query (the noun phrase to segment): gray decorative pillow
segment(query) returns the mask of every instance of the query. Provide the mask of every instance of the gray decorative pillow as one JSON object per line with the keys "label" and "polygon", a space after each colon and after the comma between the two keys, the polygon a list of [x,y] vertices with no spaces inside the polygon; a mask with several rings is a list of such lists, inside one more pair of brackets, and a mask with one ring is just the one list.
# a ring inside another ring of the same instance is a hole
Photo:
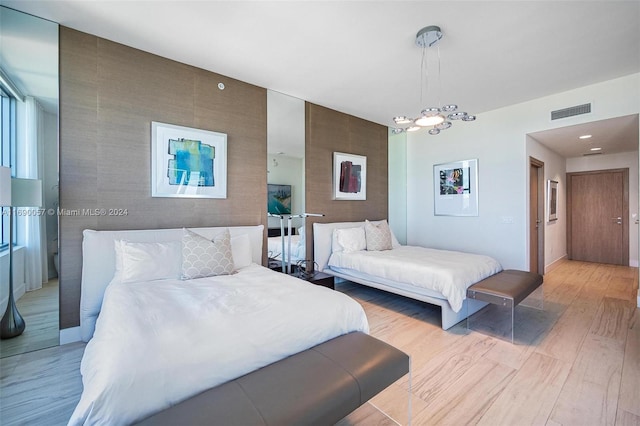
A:
{"label": "gray decorative pillow", "polygon": [[226,275],[234,273],[234,262],[232,254],[230,234],[227,228],[222,234],[217,236],[211,241],[185,228],[182,240],[182,272],[181,279],[186,280],[211,276]]}
{"label": "gray decorative pillow", "polygon": [[365,223],[366,247],[368,251],[379,251],[392,249],[392,243],[391,232],[387,222],[383,222],[373,223],[366,220]]}

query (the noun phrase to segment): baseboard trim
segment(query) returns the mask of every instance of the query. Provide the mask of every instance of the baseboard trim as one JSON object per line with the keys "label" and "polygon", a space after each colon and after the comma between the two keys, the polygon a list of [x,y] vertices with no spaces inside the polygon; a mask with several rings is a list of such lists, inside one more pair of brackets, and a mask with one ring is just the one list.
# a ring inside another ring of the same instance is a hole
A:
{"label": "baseboard trim", "polygon": [[551,272],[552,271],[560,265],[561,261],[566,260],[568,257],[567,253],[551,263],[545,266],[545,273]]}
{"label": "baseboard trim", "polygon": [[60,330],[60,345],[64,345],[70,343],[78,342],[81,341],[81,336],[80,327],[78,326],[76,327],[68,328]]}

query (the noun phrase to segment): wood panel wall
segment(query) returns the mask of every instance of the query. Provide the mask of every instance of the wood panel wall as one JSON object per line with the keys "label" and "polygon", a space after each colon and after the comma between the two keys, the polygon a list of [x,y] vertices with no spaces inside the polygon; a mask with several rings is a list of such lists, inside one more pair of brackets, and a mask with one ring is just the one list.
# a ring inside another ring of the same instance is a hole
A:
{"label": "wood panel wall", "polygon": [[[307,258],[313,259],[313,222],[332,222],[374,220],[386,219],[388,214],[388,128],[368,121],[307,102],[305,106],[306,135],[305,154],[306,185],[305,211],[311,213],[324,213],[324,218],[307,218]],[[333,155],[334,151],[367,156],[367,199],[362,201],[333,200]]]}
{"label": "wood panel wall", "polygon": [[[87,209],[127,209],[127,216],[60,215],[59,219],[60,233],[60,325],[62,329],[79,325],[82,230],[87,229],[107,230],[266,224],[266,89],[173,61],[61,26],[60,33],[60,205],[62,212]],[[152,198],[150,181],[151,121],[155,121],[226,133],[228,137],[227,171],[228,199],[192,199]],[[227,87],[223,91],[217,88],[220,81]]]}

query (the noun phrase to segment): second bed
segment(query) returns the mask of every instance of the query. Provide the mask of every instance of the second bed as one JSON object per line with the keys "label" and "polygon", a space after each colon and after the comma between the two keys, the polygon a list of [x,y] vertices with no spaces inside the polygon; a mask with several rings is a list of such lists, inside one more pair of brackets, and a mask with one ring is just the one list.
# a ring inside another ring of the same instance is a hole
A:
{"label": "second bed", "polygon": [[[502,270],[500,263],[491,257],[483,255],[413,246],[400,246],[392,235],[393,244],[390,250],[368,250],[364,232],[365,222],[339,222],[337,223],[314,223],[314,259],[318,266],[318,270],[347,280],[436,305],[442,307],[442,328],[446,330],[483,307],[483,303],[466,299],[466,288]],[[338,235],[344,238],[342,244],[338,240]],[[362,227],[363,233],[356,230]],[[382,222],[371,222],[379,225]]]}

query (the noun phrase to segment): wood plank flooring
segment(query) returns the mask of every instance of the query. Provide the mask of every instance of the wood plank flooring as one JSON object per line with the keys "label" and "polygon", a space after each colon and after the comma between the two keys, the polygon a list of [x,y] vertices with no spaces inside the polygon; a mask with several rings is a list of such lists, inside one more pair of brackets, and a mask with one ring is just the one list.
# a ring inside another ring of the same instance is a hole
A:
{"label": "wood plank flooring", "polygon": [[[518,312],[515,344],[474,331],[468,331],[464,322],[446,331],[440,328],[439,308],[395,295],[349,283],[338,284],[337,288],[358,300],[364,307],[370,322],[371,334],[409,353],[412,358],[412,388],[411,397],[412,425],[462,425],[466,424],[499,425],[640,425],[640,310],[636,306],[639,269],[572,261],[564,261],[544,277],[545,312],[524,307]],[[85,346],[77,343],[7,358],[0,360],[0,423],[4,425],[25,424],[52,425],[65,424],[77,402],[82,388],[78,366]],[[340,426],[361,425],[387,425],[407,423],[408,396],[407,391],[408,377],[404,377],[340,422]]]}
{"label": "wood plank flooring", "polygon": [[34,291],[26,292],[16,303],[18,310],[23,317],[26,324],[25,331],[19,336],[10,339],[0,340],[0,358],[6,357],[59,345],[59,307],[58,278],[53,278],[40,289]]}

